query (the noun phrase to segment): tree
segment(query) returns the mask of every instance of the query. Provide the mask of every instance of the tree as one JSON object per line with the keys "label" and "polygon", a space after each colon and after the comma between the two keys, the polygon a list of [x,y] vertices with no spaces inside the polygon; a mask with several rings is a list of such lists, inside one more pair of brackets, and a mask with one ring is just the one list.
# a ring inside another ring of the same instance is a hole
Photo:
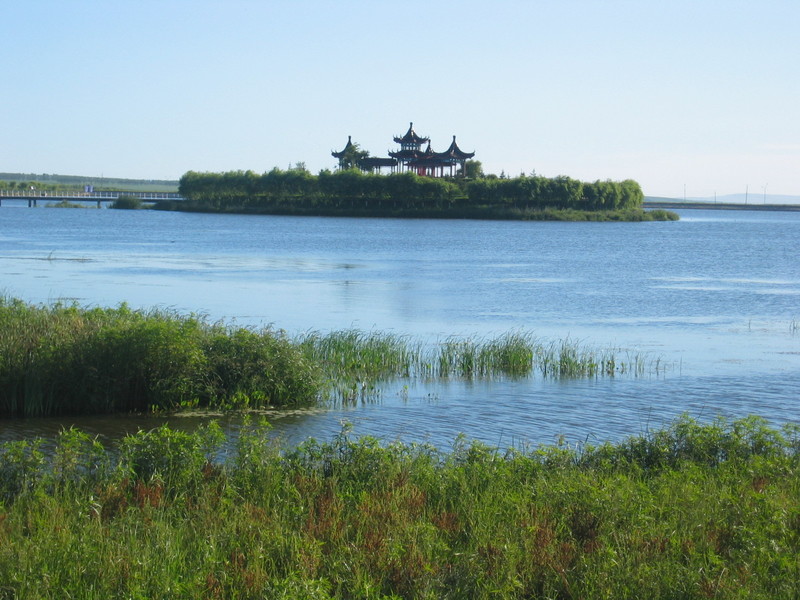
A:
{"label": "tree", "polygon": [[466,178],[475,179],[484,177],[484,173],[481,162],[476,160],[466,160],[464,167],[464,175]]}
{"label": "tree", "polygon": [[358,168],[358,162],[363,159],[369,157],[369,152],[361,149],[358,143],[350,143],[342,153],[342,155],[339,159],[339,163],[340,169],[344,170]]}

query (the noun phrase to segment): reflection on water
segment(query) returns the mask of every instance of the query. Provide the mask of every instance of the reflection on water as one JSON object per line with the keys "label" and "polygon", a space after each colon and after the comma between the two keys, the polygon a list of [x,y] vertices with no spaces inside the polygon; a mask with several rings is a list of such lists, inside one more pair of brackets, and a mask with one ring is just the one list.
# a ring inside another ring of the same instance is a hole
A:
{"label": "reflection on water", "polygon": [[[766,416],[775,426],[797,420],[796,390],[800,388],[800,375],[793,373],[781,378],[750,378],[745,382],[725,377],[691,377],[671,375],[654,380],[649,378],[615,378],[558,382],[529,379],[513,381],[453,381],[430,384],[399,382],[386,385],[380,398],[351,405],[312,409],[266,411],[265,416],[273,427],[273,434],[286,444],[295,444],[309,437],[327,441],[340,431],[344,422],[353,424],[355,435],[373,435],[388,441],[427,442],[446,447],[461,433],[489,444],[505,447],[529,447],[563,440],[571,444],[617,440],[662,427],[684,413],[699,419],[722,417],[733,419],[751,414]],[[104,416],[6,420],[0,430],[0,441],[37,436],[53,439],[62,428],[75,426],[109,443],[127,434],[160,426],[164,423],[181,430],[191,430],[211,419],[218,421],[233,443],[242,424],[242,415],[193,414],[168,416]]]}
{"label": "reflection on water", "polygon": [[[562,435],[572,441],[615,439],[659,426],[685,411],[696,417],[762,415],[778,423],[796,420],[800,371],[800,305],[800,262],[796,258],[800,214],[685,211],[678,223],[549,223],[301,218],[179,214],[138,211],[0,208],[0,281],[5,293],[36,303],[70,298],[87,305],[161,307],[257,327],[269,324],[293,334],[351,328],[386,330],[434,341],[451,335],[490,336],[521,329],[545,340],[575,339],[582,344],[643,354],[670,367],[664,375],[582,381],[402,382],[387,385],[379,401],[318,411],[270,414],[276,434],[288,441],[335,435],[343,419],[354,423],[356,433],[447,445],[460,431],[489,443],[507,445],[550,442]],[[52,436],[63,425],[77,424],[88,431],[112,437],[163,423],[163,418],[106,418],[0,422],[0,439],[39,433]],[[170,418],[170,424],[192,428],[200,417]],[[227,415],[222,422],[234,434],[240,421]]]}

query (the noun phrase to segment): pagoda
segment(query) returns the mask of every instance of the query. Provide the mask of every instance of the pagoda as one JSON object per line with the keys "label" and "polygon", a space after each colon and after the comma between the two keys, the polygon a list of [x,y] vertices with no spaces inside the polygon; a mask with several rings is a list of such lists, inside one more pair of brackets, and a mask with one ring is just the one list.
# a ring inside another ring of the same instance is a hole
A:
{"label": "pagoda", "polygon": [[[422,176],[436,177],[453,176],[459,173],[465,174],[465,162],[476,154],[462,151],[457,145],[455,134],[448,149],[443,152],[434,152],[431,146],[430,138],[421,136],[415,133],[412,121],[405,135],[393,137],[394,142],[400,145],[400,149],[396,151],[388,151],[389,158],[369,157],[357,157],[350,135],[346,145],[342,151],[331,153],[333,157],[339,158],[339,169],[355,166],[364,171],[371,171],[385,167],[390,167],[392,172],[399,171],[410,171]],[[355,164],[349,164],[352,157],[355,157]],[[422,148],[426,143],[427,147],[423,152]]]}
{"label": "pagoda", "polygon": [[348,136],[348,140],[344,148],[340,152],[332,151],[331,154],[332,156],[338,159],[339,163],[338,167],[341,169],[347,168],[347,163],[349,155],[353,152],[354,144],[352,143],[351,136]]}
{"label": "pagoda", "polygon": [[460,172],[465,174],[465,164],[468,159],[474,157],[475,153],[468,153],[461,150],[456,143],[456,136],[454,135],[451,144],[447,150],[441,153],[433,152],[429,143],[425,153],[418,157],[412,159],[407,162],[407,166],[416,171],[418,174],[436,177],[443,177],[445,174],[445,170],[449,170],[449,176],[453,176],[458,172],[455,167],[460,167]]}
{"label": "pagoda", "polygon": [[[364,153],[356,149],[356,147],[352,142],[351,136],[348,136],[348,141],[344,148],[338,152],[332,150],[331,155],[339,160],[338,169],[345,169],[354,166],[363,171],[371,172],[377,169],[380,173],[380,168],[388,167],[394,170],[398,163],[396,159],[392,158],[372,157],[359,155]],[[355,164],[348,164],[353,160]]]}
{"label": "pagoda", "polygon": [[430,150],[430,138],[418,136],[413,128],[413,122],[411,122],[407,132],[403,137],[394,136],[394,142],[401,145],[401,150],[394,152],[389,152],[390,156],[398,160],[403,165],[407,165],[407,162],[418,158],[422,155],[421,149],[423,144],[427,143]]}

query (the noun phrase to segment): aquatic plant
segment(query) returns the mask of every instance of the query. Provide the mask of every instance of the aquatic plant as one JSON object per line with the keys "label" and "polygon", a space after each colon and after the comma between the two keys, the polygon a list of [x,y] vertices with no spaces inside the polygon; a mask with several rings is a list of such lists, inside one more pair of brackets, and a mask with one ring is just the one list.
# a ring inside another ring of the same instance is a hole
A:
{"label": "aquatic plant", "polygon": [[111,309],[86,309],[73,305],[31,306],[20,301],[1,298],[0,306],[0,415],[32,416],[77,413],[103,413],[125,411],[171,410],[187,406],[229,406],[301,405],[316,402],[319,390],[317,370],[284,335],[267,329],[259,332],[213,325],[196,316],[181,316],[165,311],[135,311],[124,305]]}
{"label": "aquatic plant", "polygon": [[296,340],[308,358],[319,363],[333,387],[354,398],[375,391],[377,383],[395,378],[488,378],[507,377],[516,378],[537,375],[547,378],[599,377],[626,374],[640,376],[652,369],[663,369],[660,363],[650,360],[648,356],[634,351],[611,348],[595,348],[570,339],[548,342],[522,331],[510,332],[491,338],[475,336],[452,336],[433,342],[386,333],[345,330],[323,334],[316,332],[305,333]]}
{"label": "aquatic plant", "polygon": [[399,379],[463,378],[468,379],[540,377],[548,378],[607,377],[624,374],[638,376],[661,369],[661,364],[638,352],[611,348],[595,348],[570,339],[546,342],[519,330],[490,338],[453,336],[431,341],[390,333],[347,330],[325,333],[309,332],[292,339],[272,329],[255,330],[210,323],[195,315],[183,316],[166,311],[138,311],[123,305],[113,309],[83,308],[73,304],[34,306],[15,300],[0,297],[0,415],[31,416],[82,413],[166,411],[183,408],[210,407],[239,410],[270,406],[308,405],[326,397],[352,401],[373,398],[381,393],[381,383]]}

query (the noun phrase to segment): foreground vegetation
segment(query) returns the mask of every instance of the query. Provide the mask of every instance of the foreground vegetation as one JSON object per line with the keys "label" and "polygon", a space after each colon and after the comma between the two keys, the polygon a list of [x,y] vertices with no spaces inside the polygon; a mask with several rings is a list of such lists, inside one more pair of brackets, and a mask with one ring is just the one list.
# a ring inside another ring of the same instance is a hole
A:
{"label": "foreground vegetation", "polygon": [[449,338],[432,344],[392,334],[340,331],[323,334],[311,332],[294,339],[272,329],[255,330],[209,323],[198,316],[183,316],[163,311],[135,311],[125,305],[111,309],[87,309],[72,305],[33,306],[18,300],[0,299],[0,416],[36,416],[65,414],[161,411],[200,407],[247,409],[271,406],[299,406],[312,404],[332,396],[341,400],[362,399],[379,393],[378,383],[399,378],[469,378],[542,376],[552,378],[613,376],[624,373],[638,375],[663,369],[663,365],[641,354],[612,349],[594,349],[570,340],[543,342],[526,333],[507,334],[493,339]]}
{"label": "foreground vegetation", "polygon": [[461,178],[440,179],[420,176],[410,172],[383,175],[364,173],[357,170],[323,171],[316,176],[301,167],[283,171],[277,168],[261,175],[252,172],[200,173],[189,171],[179,181],[179,191],[186,200],[179,209],[227,212],[246,212],[276,214],[401,217],[553,220],[633,220],[676,219],[677,215],[664,211],[650,213],[642,209],[644,196],[638,183],[629,179],[621,182],[601,181],[586,183],[566,177],[549,178],[533,175],[514,178],[482,177],[468,180]]}
{"label": "foreground vegetation", "polygon": [[282,451],[262,423],[247,425],[227,447],[214,423],[192,434],[163,428],[128,436],[112,449],[76,430],[65,430],[46,454],[40,440],[0,444],[0,596],[8,598],[436,598],[796,598],[800,583],[800,433],[795,426],[776,431],[757,418],[701,424],[684,417],[666,429],[598,447],[543,447],[528,451],[503,451],[458,438],[447,453],[427,445],[393,443],[385,447],[372,438],[351,439],[347,429],[329,443],[311,441]]}

